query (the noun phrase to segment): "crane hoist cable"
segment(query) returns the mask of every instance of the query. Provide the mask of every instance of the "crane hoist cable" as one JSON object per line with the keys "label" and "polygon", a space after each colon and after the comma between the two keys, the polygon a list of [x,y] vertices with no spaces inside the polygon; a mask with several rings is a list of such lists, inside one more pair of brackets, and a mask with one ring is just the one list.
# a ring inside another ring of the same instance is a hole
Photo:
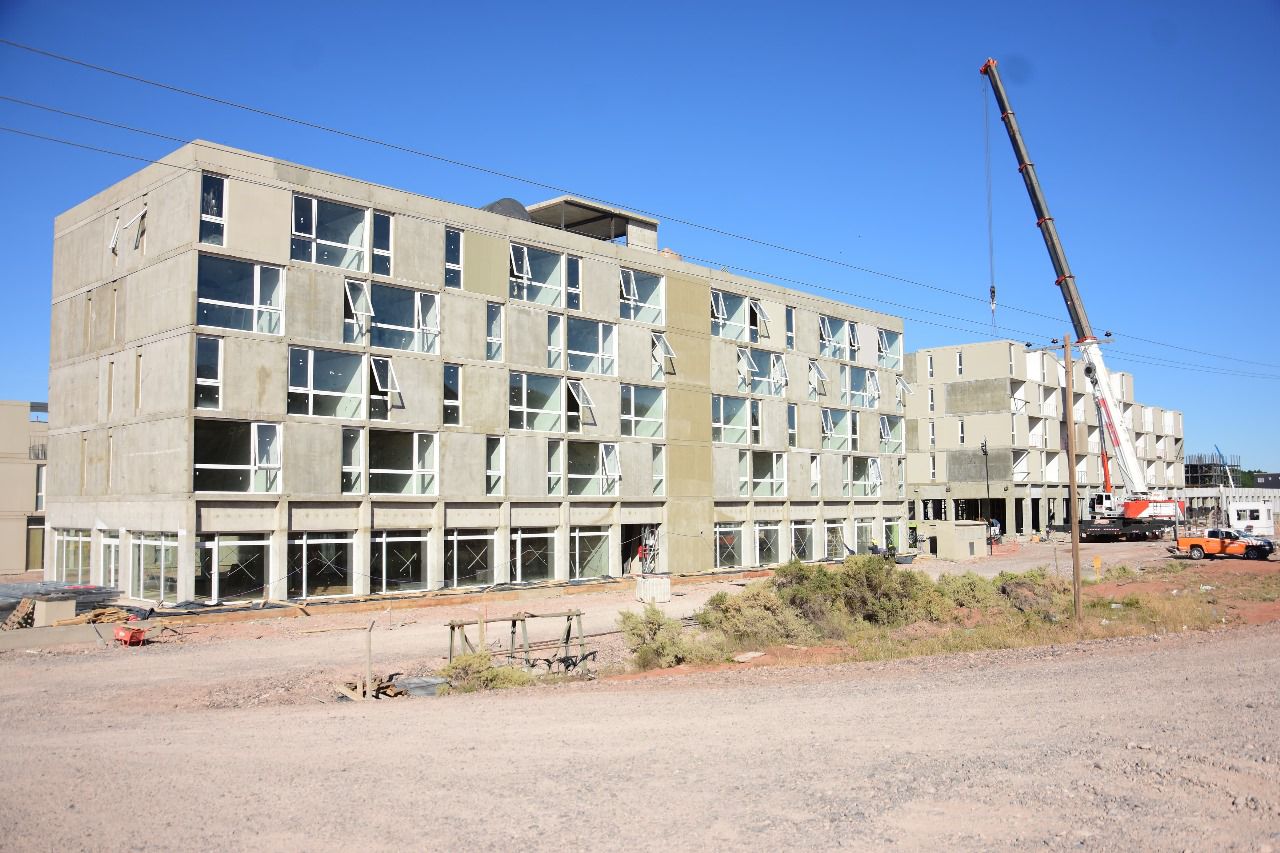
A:
{"label": "crane hoist cable", "polygon": [[979,91],[983,112],[984,160],[986,200],[986,214],[989,272],[989,302],[993,335],[999,338],[996,318],[996,294],[993,207],[992,176],[990,134],[989,101],[986,91],[986,82],[979,80]]}

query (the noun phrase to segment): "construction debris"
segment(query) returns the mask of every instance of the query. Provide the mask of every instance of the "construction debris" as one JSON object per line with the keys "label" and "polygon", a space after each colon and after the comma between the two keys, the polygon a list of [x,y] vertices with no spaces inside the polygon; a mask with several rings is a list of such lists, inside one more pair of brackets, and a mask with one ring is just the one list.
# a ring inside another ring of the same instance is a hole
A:
{"label": "construction debris", "polygon": [[117,607],[108,607],[104,608],[97,608],[89,612],[81,614],[72,618],[60,620],[52,624],[56,627],[72,625],[123,622],[136,620],[136,616],[128,611]]}
{"label": "construction debris", "polygon": [[31,627],[34,622],[35,599],[23,597],[17,606],[0,625],[0,629],[5,631]]}

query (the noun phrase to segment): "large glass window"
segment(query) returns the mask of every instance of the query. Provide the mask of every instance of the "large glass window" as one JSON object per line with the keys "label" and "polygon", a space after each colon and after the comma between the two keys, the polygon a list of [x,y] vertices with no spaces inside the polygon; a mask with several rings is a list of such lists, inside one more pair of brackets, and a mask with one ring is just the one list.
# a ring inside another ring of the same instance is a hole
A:
{"label": "large glass window", "polygon": [[607,576],[609,572],[609,548],[610,536],[608,527],[570,527],[570,551],[569,566],[571,579],[576,579]]}
{"label": "large glass window", "polygon": [[202,254],[198,260],[197,287],[197,325],[279,334],[283,332],[284,286],[283,271],[279,268]]}
{"label": "large glass window", "polygon": [[370,429],[369,434],[369,489],[372,494],[434,495],[437,491],[437,476],[438,466],[436,436],[432,433]]}
{"label": "large glass window", "polygon": [[199,242],[219,246],[225,245],[225,229],[226,225],[225,210],[226,178],[205,173],[202,177],[201,200],[201,212],[199,232]]}
{"label": "large glass window", "polygon": [[196,600],[214,603],[266,598],[269,580],[269,566],[270,544],[267,534],[234,535],[230,534],[207,534],[201,536],[197,546],[197,561],[194,593]]}
{"label": "large glass window", "polygon": [[853,485],[853,496],[858,497],[877,497],[881,494],[882,479],[880,462],[878,458],[855,456],[851,458],[851,469]]}
{"label": "large glass window", "polygon": [[288,399],[288,413],[295,414],[355,419],[364,417],[364,358],[360,353],[307,349],[292,347],[290,351],[290,361]]}
{"label": "large glass window", "polygon": [[519,373],[511,373],[509,379],[509,428],[520,430],[557,431],[562,430],[562,415],[563,403],[561,381],[558,377]]}
{"label": "large glass window", "polygon": [[416,530],[396,530],[392,531],[373,531],[370,538],[370,593],[375,595],[427,589],[428,541],[424,532]]}
{"label": "large glass window", "polygon": [[749,390],[754,394],[770,396],[781,396],[788,382],[788,375],[783,354],[754,348],[738,347],[737,358],[740,390]]}
{"label": "large glass window", "polygon": [[743,546],[742,525],[738,523],[716,523],[714,528],[715,536],[715,565],[716,569],[741,567],[743,563]]}
{"label": "large glass window", "polygon": [[613,324],[593,321],[570,316],[567,320],[567,352],[568,370],[603,375],[613,375],[615,371],[616,353],[615,328]]}
{"label": "large glass window", "polygon": [[899,416],[881,416],[879,420],[880,432],[880,451],[884,453],[897,454],[903,452],[904,444],[904,433],[903,418]]}
{"label": "large glass window", "polygon": [[375,347],[424,352],[434,354],[438,352],[440,329],[438,298],[434,293],[389,286],[374,282],[347,281],[347,297],[344,307],[344,343],[363,343],[367,334],[369,343]]}
{"label": "large glass window", "polygon": [[[309,262],[356,271],[370,271],[382,275],[391,275],[391,259],[392,219],[390,215],[326,200],[295,195],[291,247],[291,260]],[[366,255],[372,252],[372,266],[366,266]]]}
{"label": "large glass window", "polygon": [[510,581],[514,583],[524,583],[551,580],[554,576],[555,552],[555,528],[513,528],[511,532],[510,555]]}
{"label": "large glass window", "polygon": [[54,557],[54,580],[61,582],[75,584],[88,584],[90,579],[90,562],[91,532],[86,529],[53,529]]}
{"label": "large glass window", "polygon": [[623,435],[650,438],[663,436],[664,428],[664,389],[655,387],[629,385],[623,384],[621,388],[621,427]]}
{"label": "large glass window", "polygon": [[654,444],[652,448],[652,495],[661,496],[665,495],[666,465],[665,446]]}
{"label": "large glass window", "polygon": [[444,583],[446,587],[486,586],[493,584],[495,551],[495,532],[491,530],[450,528],[445,531],[444,568]]}
{"label": "large glass window", "polygon": [[765,566],[775,565],[779,563],[780,551],[779,539],[780,523],[775,521],[757,521],[755,525],[756,551],[756,565]]}
{"label": "large glass window", "polygon": [[510,297],[549,306],[560,306],[563,283],[563,255],[524,245],[512,243],[509,250],[510,270]]}
{"label": "large glass window", "polygon": [[844,538],[843,523],[829,520],[824,523],[826,550],[826,559],[833,561],[843,561],[847,555],[848,551]]}
{"label": "large glass window", "polygon": [[819,330],[820,354],[824,357],[841,360],[851,360],[857,358],[857,343],[856,328],[853,323],[833,317],[822,315],[819,319]]}
{"label": "large glass window", "polygon": [[196,347],[195,408],[216,410],[221,408],[222,342],[220,338],[204,336],[196,336]]}
{"label": "large glass window", "polygon": [[363,432],[360,428],[344,427],[342,431],[341,472],[341,487],[343,493],[362,493],[364,489],[363,471],[364,467],[364,458],[362,448],[362,440]]}
{"label": "large glass window", "polygon": [[756,497],[780,497],[785,495],[786,473],[785,462],[786,454],[781,452],[759,451],[745,451],[740,451],[740,468],[745,468],[749,471],[750,485],[750,494]]}
{"label": "large glass window", "polygon": [[847,410],[822,408],[821,413],[822,437],[822,447],[827,450],[846,451],[857,449],[858,439],[856,414]]}
{"label": "large glass window", "polygon": [[486,345],[485,356],[486,360],[495,361],[502,361],[503,343],[503,306],[499,303],[489,302],[487,306],[486,317]]}
{"label": "large glass window", "polygon": [[504,438],[500,436],[487,436],[485,446],[485,486],[487,495],[502,495],[504,490],[504,471],[505,465]]}
{"label": "large glass window", "polygon": [[841,401],[843,405],[873,409],[878,407],[881,391],[876,370],[841,364],[840,369],[841,393]]}
{"label": "large glass window", "polygon": [[664,302],[664,278],[660,276],[622,267],[620,271],[620,318],[661,326],[665,321]]}
{"label": "large glass window", "polygon": [[814,546],[814,522],[810,520],[791,522],[792,543],[791,554],[793,559],[804,561],[811,561],[817,558]]}
{"label": "large glass window", "polygon": [[289,569],[287,583],[288,598],[304,598],[351,595],[353,591],[353,535],[349,533],[324,532],[316,533],[307,532],[294,534],[288,545]]}
{"label": "large glass window", "polygon": [[759,402],[745,398],[716,395],[712,396],[712,441],[732,444],[742,444],[759,442]]}
{"label": "large glass window", "polygon": [[280,425],[222,420],[196,420],[194,424],[194,457],[193,490],[199,492],[240,492],[273,493],[280,491],[281,450]]}
{"label": "large glass window", "polygon": [[130,575],[129,594],[131,598],[156,602],[174,602],[177,598],[178,538],[176,534],[155,532],[134,532],[132,538],[132,563]]}
{"label": "large glass window", "polygon": [[722,291],[711,290],[711,335],[737,341],[757,340],[748,333],[750,308],[746,297]]}
{"label": "large glass window", "polygon": [[566,444],[568,493],[572,496],[591,495],[617,495],[620,474],[616,444],[571,441]]}
{"label": "large glass window", "polygon": [[883,368],[896,370],[902,367],[902,333],[881,329],[877,329],[877,347],[878,365]]}

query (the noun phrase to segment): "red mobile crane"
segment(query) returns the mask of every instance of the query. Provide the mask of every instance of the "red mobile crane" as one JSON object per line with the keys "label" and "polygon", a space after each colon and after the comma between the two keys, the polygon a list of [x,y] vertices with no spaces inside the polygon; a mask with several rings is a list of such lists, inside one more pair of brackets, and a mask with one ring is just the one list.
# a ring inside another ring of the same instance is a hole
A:
{"label": "red mobile crane", "polygon": [[[989,58],[979,69],[991,85],[1037,220],[1036,224],[1041,233],[1057,276],[1056,282],[1066,305],[1085,365],[1084,372],[1097,408],[1104,435],[1101,445],[1106,490],[1089,498],[1089,519],[1081,519],[1081,533],[1086,536],[1133,537],[1157,531],[1183,519],[1183,503],[1150,488],[1129,430],[1116,417],[1120,410],[1098,340],[1094,335],[1067,259],[998,71],[996,60]],[[1109,443],[1126,492],[1122,506],[1117,509],[1111,490],[1111,480],[1106,448]],[[1073,471],[1076,460],[1069,460]]]}

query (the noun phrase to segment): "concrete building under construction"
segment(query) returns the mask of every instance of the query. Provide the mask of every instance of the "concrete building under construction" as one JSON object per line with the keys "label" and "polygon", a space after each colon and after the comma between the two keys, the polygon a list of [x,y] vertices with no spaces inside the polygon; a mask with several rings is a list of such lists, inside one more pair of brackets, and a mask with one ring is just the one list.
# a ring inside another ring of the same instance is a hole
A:
{"label": "concrete building under construction", "polygon": [[50,392],[47,578],[114,585],[134,599],[171,602],[309,598],[621,575],[642,569],[684,571],[771,564],[904,543],[906,529],[902,320],[686,262],[659,247],[657,220],[581,199],[558,198],[526,208],[509,200],[480,210],[197,141],[60,215],[55,226]]}
{"label": "concrete building under construction", "polygon": [[[1102,428],[1079,361],[1074,366],[1072,410],[1076,433],[1076,457],[1072,461],[1067,453],[1065,365],[1050,352],[1026,351],[1021,342],[994,341],[929,349],[907,354],[905,376],[915,389],[908,399],[908,499],[920,549],[950,558],[965,558],[981,552],[987,526],[973,521],[995,519],[1002,533],[1023,537],[1069,522],[1068,475],[1073,464],[1082,491],[1102,489]],[[1177,489],[1184,486],[1182,412],[1136,403],[1132,375],[1114,371],[1112,378],[1123,427],[1131,431],[1147,483],[1155,489]]]}

